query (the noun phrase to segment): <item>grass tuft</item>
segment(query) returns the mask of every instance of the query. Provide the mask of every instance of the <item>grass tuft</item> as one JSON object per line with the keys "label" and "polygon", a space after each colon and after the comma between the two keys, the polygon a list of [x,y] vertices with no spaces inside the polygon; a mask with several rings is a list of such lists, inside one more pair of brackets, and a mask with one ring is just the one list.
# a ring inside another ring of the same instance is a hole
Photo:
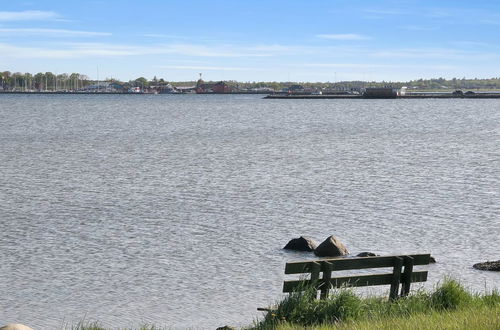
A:
{"label": "grass tuft", "polygon": [[450,279],[445,279],[444,283],[432,293],[431,297],[430,297],[433,307],[439,310],[450,310],[458,308],[461,305],[465,305],[472,301],[472,296],[458,281]]}

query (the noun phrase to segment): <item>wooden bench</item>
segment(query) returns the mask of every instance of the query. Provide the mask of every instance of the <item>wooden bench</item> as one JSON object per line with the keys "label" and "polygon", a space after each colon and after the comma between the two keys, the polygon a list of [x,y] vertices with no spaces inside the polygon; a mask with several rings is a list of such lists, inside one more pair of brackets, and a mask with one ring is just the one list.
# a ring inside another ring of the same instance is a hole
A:
{"label": "wooden bench", "polygon": [[[328,296],[330,288],[371,286],[382,285],[390,285],[390,299],[396,299],[400,296],[405,296],[409,295],[411,283],[418,282],[423,282],[427,280],[428,271],[413,271],[413,266],[420,265],[428,265],[430,260],[430,254],[416,254],[412,255],[378,256],[372,257],[341,258],[323,259],[309,261],[293,262],[287,263],[285,267],[285,274],[302,274],[302,278],[306,274],[310,274],[309,279],[285,280],[283,287],[283,292],[290,293],[304,288],[313,285],[320,291],[320,299],[324,299]],[[345,276],[339,277],[332,277],[332,272],[336,271],[379,268],[383,268],[392,267],[392,273],[387,273]],[[258,308],[258,310],[265,311],[269,311],[273,308]],[[401,291],[398,289],[401,284]]]}

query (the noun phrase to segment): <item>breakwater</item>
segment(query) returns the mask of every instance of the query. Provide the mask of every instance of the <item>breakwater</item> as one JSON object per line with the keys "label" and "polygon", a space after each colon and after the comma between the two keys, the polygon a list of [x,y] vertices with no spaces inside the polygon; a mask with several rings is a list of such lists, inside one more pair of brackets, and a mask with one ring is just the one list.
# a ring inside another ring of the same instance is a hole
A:
{"label": "breakwater", "polygon": [[473,99],[493,99],[500,98],[500,92],[496,93],[479,93],[458,95],[450,93],[431,93],[413,94],[390,97],[367,97],[363,95],[338,95],[334,94],[330,95],[296,95],[278,94],[274,94],[268,95],[263,98],[270,99],[458,99],[462,98]]}

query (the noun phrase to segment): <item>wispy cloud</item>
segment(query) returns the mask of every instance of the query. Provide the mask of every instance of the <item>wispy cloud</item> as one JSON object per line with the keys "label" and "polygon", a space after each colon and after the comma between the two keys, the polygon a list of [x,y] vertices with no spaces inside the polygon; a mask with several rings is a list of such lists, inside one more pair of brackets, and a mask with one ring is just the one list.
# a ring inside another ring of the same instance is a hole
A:
{"label": "wispy cloud", "polygon": [[6,57],[37,58],[77,58],[93,56],[94,57],[113,57],[132,56],[155,55],[167,54],[180,55],[188,57],[209,58],[238,58],[249,57],[247,58],[267,57],[283,55],[287,48],[278,45],[262,46],[248,46],[244,47],[235,45],[215,45],[211,46],[192,44],[159,44],[147,46],[107,44],[108,43],[87,43],[80,42],[76,43],[66,43],[52,44],[51,47],[43,47],[21,46],[4,43],[0,43],[0,53]]}
{"label": "wispy cloud", "polygon": [[398,28],[403,30],[414,31],[434,31],[439,29],[439,27],[435,26],[430,26],[412,25],[405,25],[403,26],[399,26]]}
{"label": "wispy cloud", "polygon": [[190,70],[196,70],[217,71],[252,71],[261,70],[259,69],[252,68],[246,67],[236,67],[214,66],[198,66],[178,65],[167,65],[163,66],[158,66],[159,68],[168,69]]}
{"label": "wispy cloud", "polygon": [[4,29],[0,28],[0,35],[15,36],[33,36],[56,37],[83,37],[106,36],[111,36],[111,33],[105,32],[83,31],[75,30],[53,29],[46,29],[24,28],[6,28]]}
{"label": "wispy cloud", "polygon": [[318,68],[342,68],[355,69],[359,68],[360,69],[381,68],[394,68],[395,66],[396,65],[378,64],[356,63],[308,63],[303,65],[307,67]]}
{"label": "wispy cloud", "polygon": [[483,23],[489,25],[500,25],[500,18],[498,19],[482,19],[478,21],[481,23]]}
{"label": "wispy cloud", "polygon": [[335,40],[362,40],[371,39],[367,36],[366,36],[358,34],[348,33],[350,34],[322,34],[316,35],[317,38]]}
{"label": "wispy cloud", "polygon": [[357,69],[361,69],[365,70],[370,69],[397,69],[406,68],[404,69],[413,68],[438,69],[443,70],[447,70],[456,69],[456,66],[448,65],[427,65],[403,64],[380,64],[372,63],[374,64],[366,63],[309,63],[303,65],[307,67],[320,68]]}
{"label": "wispy cloud", "polygon": [[0,21],[25,21],[44,20],[48,20],[59,19],[60,15],[52,11],[38,11],[35,10],[31,11],[0,11]]}
{"label": "wispy cloud", "polygon": [[389,16],[402,15],[406,15],[408,12],[404,10],[394,9],[365,9],[364,12],[370,14]]}
{"label": "wispy cloud", "polygon": [[498,44],[489,43],[485,42],[473,41],[469,41],[463,40],[461,41],[454,41],[450,42],[451,45],[460,46],[458,47],[474,48],[474,49],[478,47],[485,48],[490,48],[498,50],[499,46]]}
{"label": "wispy cloud", "polygon": [[147,33],[145,34],[141,34],[141,36],[149,38],[164,39],[188,39],[186,38],[188,37],[179,35],[163,34],[151,33]]}
{"label": "wispy cloud", "polygon": [[409,48],[405,49],[387,49],[370,53],[370,56],[382,58],[405,58],[428,59],[432,59],[439,60],[437,59],[452,60],[474,60],[474,61],[491,59],[500,57],[498,54],[464,50],[441,48]]}
{"label": "wispy cloud", "polygon": [[395,16],[401,16],[410,14],[408,11],[395,8],[393,9],[377,9],[367,8],[363,10],[362,9],[364,19],[371,19],[376,20],[387,19],[388,17]]}

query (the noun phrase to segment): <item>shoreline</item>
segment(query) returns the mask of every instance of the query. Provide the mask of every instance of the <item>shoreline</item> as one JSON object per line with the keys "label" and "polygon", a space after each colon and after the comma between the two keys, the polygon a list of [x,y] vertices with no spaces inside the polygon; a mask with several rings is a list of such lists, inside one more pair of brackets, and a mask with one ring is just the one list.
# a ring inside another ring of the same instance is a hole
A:
{"label": "shoreline", "polygon": [[244,92],[218,93],[143,93],[105,92],[74,92],[52,91],[0,91],[0,95],[3,94],[25,94],[29,95],[33,94],[42,95],[54,95],[52,94],[64,95],[68,94],[69,95],[228,95],[232,94],[239,95],[269,95],[269,93],[262,93],[254,92],[256,93]]}
{"label": "shoreline", "polygon": [[409,95],[390,97],[366,97],[362,95],[267,95],[264,99],[465,99],[500,99],[500,93],[479,93],[468,95],[455,95],[451,94],[423,94]]}
{"label": "shoreline", "polygon": [[488,92],[469,94],[456,95],[451,93],[428,93],[404,95],[389,97],[368,97],[361,95],[337,95],[333,94],[319,95],[297,95],[279,94],[257,93],[240,92],[232,93],[157,93],[134,93],[112,92],[64,92],[60,91],[50,92],[35,91],[31,92],[19,91],[1,91],[0,95],[4,94],[15,95],[265,95],[262,99],[289,99],[293,100],[302,99],[316,100],[321,99],[500,99],[500,92]]}

